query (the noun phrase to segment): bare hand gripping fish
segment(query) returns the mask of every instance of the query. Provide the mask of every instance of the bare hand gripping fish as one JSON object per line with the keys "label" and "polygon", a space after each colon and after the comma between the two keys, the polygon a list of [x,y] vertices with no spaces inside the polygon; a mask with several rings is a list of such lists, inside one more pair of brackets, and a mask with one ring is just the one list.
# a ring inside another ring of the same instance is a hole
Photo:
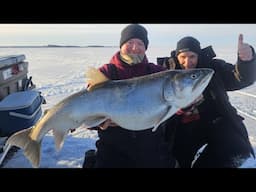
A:
{"label": "bare hand gripping fish", "polygon": [[126,129],[135,131],[149,129],[156,130],[159,125],[176,113],[179,109],[187,106],[195,100],[203,91],[207,86],[215,71],[210,69],[170,70],[130,79],[110,81],[97,69],[91,68],[86,75],[92,86],[87,90],[83,90],[68,97],[58,103],[46,112],[42,118],[33,127],[19,131],[14,134],[7,140],[6,144],[17,146],[24,150],[24,154],[30,161],[33,167],[39,167],[40,162],[41,144],[43,137],[51,130],[53,130],[54,137],[57,150],[62,148],[65,137],[71,129],[77,128],[83,124],[88,128],[97,126],[106,120],[110,119],[117,124]]}

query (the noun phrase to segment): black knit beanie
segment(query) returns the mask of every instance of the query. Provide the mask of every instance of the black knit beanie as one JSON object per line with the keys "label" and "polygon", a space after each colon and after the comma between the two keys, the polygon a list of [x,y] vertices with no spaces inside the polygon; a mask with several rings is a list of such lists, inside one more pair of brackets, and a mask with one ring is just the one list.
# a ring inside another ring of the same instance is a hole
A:
{"label": "black knit beanie", "polygon": [[133,38],[137,38],[143,41],[146,49],[147,49],[149,41],[148,40],[147,34],[147,30],[142,26],[138,24],[131,24],[127,26],[122,30],[121,35],[120,43],[120,47],[129,40]]}
{"label": "black knit beanie", "polygon": [[200,42],[196,39],[192,37],[188,36],[186,37],[185,37],[178,41],[176,49],[176,56],[180,53],[188,51],[191,51],[198,54],[198,56],[201,52]]}

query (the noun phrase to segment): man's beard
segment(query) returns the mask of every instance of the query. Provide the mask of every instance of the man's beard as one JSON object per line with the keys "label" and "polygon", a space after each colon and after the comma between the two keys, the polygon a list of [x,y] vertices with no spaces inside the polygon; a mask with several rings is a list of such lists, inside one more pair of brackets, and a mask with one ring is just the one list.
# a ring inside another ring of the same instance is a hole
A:
{"label": "man's beard", "polygon": [[124,61],[124,62],[129,64],[130,65],[134,65],[142,62],[144,58],[145,54],[120,54],[121,56],[122,61]]}

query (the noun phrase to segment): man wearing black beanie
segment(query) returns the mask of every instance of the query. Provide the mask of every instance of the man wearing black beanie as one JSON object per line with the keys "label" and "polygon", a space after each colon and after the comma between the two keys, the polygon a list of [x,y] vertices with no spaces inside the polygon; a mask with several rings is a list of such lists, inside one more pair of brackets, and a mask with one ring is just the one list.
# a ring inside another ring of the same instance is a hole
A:
{"label": "man wearing black beanie", "polygon": [[133,38],[136,38],[142,40],[144,44],[146,49],[147,49],[149,41],[148,40],[147,30],[142,26],[138,24],[130,24],[122,30],[121,34],[120,43],[120,48],[121,48],[123,44],[127,42],[129,40]]}
{"label": "man wearing black beanie", "polygon": [[214,69],[215,73],[209,84],[199,99],[191,105],[179,111],[170,119],[168,123],[171,127],[167,130],[173,130],[176,124],[176,133],[174,137],[174,144],[172,139],[171,141],[173,154],[182,168],[187,168],[191,167],[200,168],[235,168],[240,166],[250,155],[254,156],[254,152],[248,137],[248,134],[242,118],[237,112],[230,102],[228,97],[227,92],[241,89],[253,84],[256,79],[256,59],[253,47],[248,44],[243,42],[243,36],[241,33],[238,40],[238,59],[235,65],[228,63],[223,60],[214,58],[215,54],[210,46],[201,50],[200,42],[193,37],[189,36],[185,37],[178,41],[177,45],[175,50],[171,52],[171,65],[177,69],[210,68]]}
{"label": "man wearing black beanie", "polygon": [[136,24],[131,24],[127,26],[121,31],[120,46],[120,59],[125,63],[130,65],[134,65],[138,64],[142,62],[145,56],[145,52],[147,49],[149,41],[148,40],[148,36],[147,31],[142,25]]}
{"label": "man wearing black beanie", "polygon": [[199,55],[201,52],[200,42],[196,39],[194,37],[188,36],[183,38],[177,42],[176,52],[176,56],[178,56],[179,53],[190,51],[195,53]]}
{"label": "man wearing black beanie", "polygon": [[[166,141],[164,133],[164,127],[160,127],[154,132],[151,130],[133,131],[122,128],[110,120],[106,120],[101,126],[97,127],[99,139],[97,140],[96,145],[97,149],[95,158],[96,160],[94,167],[97,168],[161,168],[174,166],[174,160],[168,153],[168,144]],[[158,72],[165,70],[162,66],[154,64],[149,62],[145,53],[148,47],[148,37],[147,30],[142,25],[136,24],[130,24],[121,31],[120,46],[120,50],[117,51],[107,64],[102,65],[99,69],[108,79],[117,80],[126,79],[145,75]],[[84,167],[88,167],[85,162]],[[149,99],[146,95],[145,99]],[[90,164],[90,160],[86,160]]]}

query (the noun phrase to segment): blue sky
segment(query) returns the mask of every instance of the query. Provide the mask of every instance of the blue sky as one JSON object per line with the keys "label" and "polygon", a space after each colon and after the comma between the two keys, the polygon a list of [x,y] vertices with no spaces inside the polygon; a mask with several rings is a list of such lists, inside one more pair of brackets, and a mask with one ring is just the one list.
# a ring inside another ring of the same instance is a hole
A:
{"label": "blue sky", "polygon": [[[49,44],[70,45],[76,45],[80,46],[95,45],[118,46],[121,30],[128,24],[0,24],[0,46],[9,45],[45,45]],[[150,46],[174,46],[177,41],[184,36],[189,35],[196,37],[201,41],[203,47],[210,44],[214,46],[236,46],[239,32],[244,34],[244,41],[249,43],[255,46],[256,42],[256,24],[142,24],[147,28],[149,36]]]}

